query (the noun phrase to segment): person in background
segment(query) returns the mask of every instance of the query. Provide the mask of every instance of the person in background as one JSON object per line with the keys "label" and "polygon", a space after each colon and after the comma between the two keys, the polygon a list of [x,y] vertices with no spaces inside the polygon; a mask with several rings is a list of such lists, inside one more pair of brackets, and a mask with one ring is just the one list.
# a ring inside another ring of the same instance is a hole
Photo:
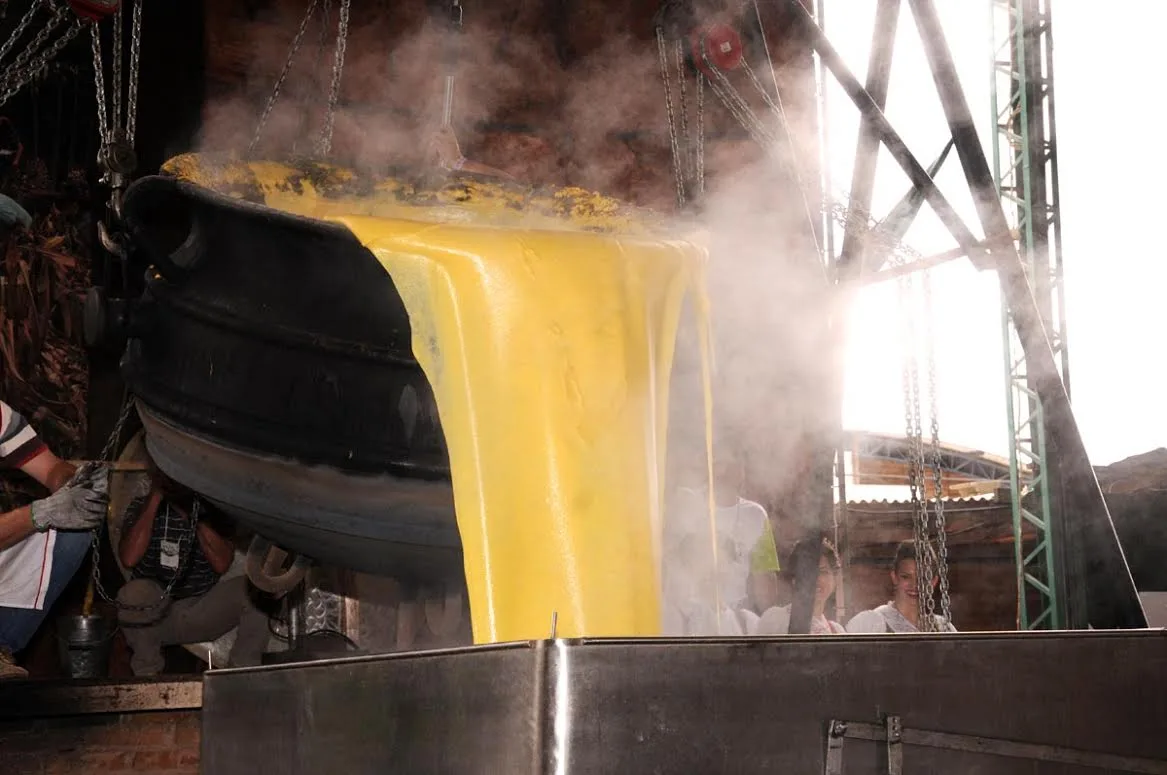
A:
{"label": "person in background", "polygon": [[0,400],[0,467],[19,469],[47,488],[51,494],[28,505],[0,515],[0,679],[25,678],[28,672],[14,662],[14,655],[26,646],[63,590],[81,565],[92,543],[90,531],[104,519],[108,505],[108,470],[93,462],[77,469],[51,452],[23,417]]}
{"label": "person in background", "polygon": [[[899,544],[895,553],[890,574],[893,587],[893,600],[876,608],[858,613],[847,623],[846,632],[861,634],[886,633],[919,633],[919,592],[917,584],[917,549],[914,541],[906,541]],[[950,621],[939,615],[934,615],[937,632],[957,632]],[[934,578],[932,583],[933,589],[938,581]]]}
{"label": "person in background", "polygon": [[[825,611],[834,609],[834,598],[839,582],[840,563],[837,551],[829,541],[823,540],[818,564],[810,625],[810,635],[830,635],[845,634],[845,629],[838,622],[828,619]],[[763,613],[757,625],[756,635],[782,635],[789,634],[791,611],[792,605],[771,607]],[[806,541],[801,541],[795,548],[791,555],[797,555],[801,549],[805,551]],[[797,590],[797,578],[791,578],[791,585]],[[811,551],[815,551],[812,544]]]}
{"label": "person in background", "polygon": [[745,461],[723,453],[715,460],[714,481],[714,518],[717,546],[715,559],[710,526],[710,513],[707,487],[680,488],[666,510],[662,544],[662,632],[669,636],[745,635],[737,609],[747,597],[751,552],[765,531],[768,519],[765,509],[759,504],[741,497],[740,493],[745,483]]}
{"label": "person in background", "polygon": [[163,646],[210,642],[237,628],[228,667],[258,665],[269,637],[267,617],[254,606],[245,576],[222,579],[234,560],[234,546],[214,524],[214,511],[196,494],[167,478],[148,458],[145,486],[126,508],[118,550],[122,565],[131,571],[131,578],[118,593],[119,617],[128,646],[132,649],[131,668],[136,676],[156,675],[164,670]]}

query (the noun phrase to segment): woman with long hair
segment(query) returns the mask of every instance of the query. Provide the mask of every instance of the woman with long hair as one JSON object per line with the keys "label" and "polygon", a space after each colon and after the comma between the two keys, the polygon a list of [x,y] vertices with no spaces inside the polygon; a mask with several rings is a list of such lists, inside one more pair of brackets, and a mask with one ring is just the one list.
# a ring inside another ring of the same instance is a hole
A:
{"label": "woman with long hair", "polygon": [[[833,635],[842,634],[846,631],[838,622],[828,618],[827,611],[834,613],[834,600],[839,581],[840,563],[838,553],[830,541],[824,539],[819,553],[818,570],[816,575],[809,633],[813,635]],[[789,635],[791,605],[770,608],[762,614],[757,626],[756,635]],[[792,555],[798,556],[809,548],[812,552],[818,547],[807,547],[808,540],[795,545]],[[791,578],[791,584],[796,596],[799,590],[799,581],[796,576]]]}
{"label": "woman with long hair", "polygon": [[[904,541],[898,545],[890,570],[893,592],[892,600],[873,609],[860,612],[848,622],[846,629],[848,633],[865,634],[892,633],[914,633],[920,631],[920,611],[917,572],[917,549],[914,541]],[[938,614],[934,614],[936,632],[957,632],[951,622]],[[937,580],[933,577],[932,588],[936,586]]]}

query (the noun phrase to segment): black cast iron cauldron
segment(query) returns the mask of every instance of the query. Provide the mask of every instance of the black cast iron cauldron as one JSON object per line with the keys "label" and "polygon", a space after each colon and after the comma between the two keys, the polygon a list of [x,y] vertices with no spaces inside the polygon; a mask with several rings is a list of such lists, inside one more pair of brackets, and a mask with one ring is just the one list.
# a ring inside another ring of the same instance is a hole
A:
{"label": "black cast iron cauldron", "polygon": [[287,214],[168,177],[140,179],[125,193],[124,214],[132,239],[153,264],[144,295],[131,314],[123,371],[146,427],[149,450],[165,472],[204,495],[278,545],[338,566],[405,577],[444,578],[462,567],[447,455],[430,384],[412,355],[409,320],[393,282],[374,257],[343,227]]}

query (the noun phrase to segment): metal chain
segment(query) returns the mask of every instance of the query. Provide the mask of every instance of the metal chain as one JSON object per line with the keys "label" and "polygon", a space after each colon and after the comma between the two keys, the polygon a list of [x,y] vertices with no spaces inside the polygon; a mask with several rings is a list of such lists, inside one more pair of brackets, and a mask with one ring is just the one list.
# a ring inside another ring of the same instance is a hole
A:
{"label": "metal chain", "polygon": [[693,157],[693,144],[691,140],[688,121],[688,111],[685,66],[685,55],[683,43],[678,39],[674,45],[674,58],[677,80],[679,125],[678,148],[681,154],[682,175],[686,181],[686,189],[695,177],[695,161]]}
{"label": "metal chain", "polygon": [[139,84],[139,75],[143,0],[134,0],[134,5],[132,22],[129,84],[127,102],[127,112],[125,124],[125,131],[128,142],[133,145],[136,137],[137,103]]}
{"label": "metal chain", "polygon": [[672,155],[676,196],[678,209],[684,209],[686,199],[683,170],[681,164],[681,157],[672,95],[670,71],[663,27],[657,27],[655,31],[657,40],[659,65],[664,93],[666,113]]}
{"label": "metal chain", "polygon": [[26,83],[36,72],[31,66],[34,55],[45,43],[57,27],[64,19],[64,13],[58,12],[40,29],[35,37],[6,69],[2,79],[5,81],[9,80],[8,72],[13,73],[15,78],[23,78]]}
{"label": "metal chain", "polygon": [[922,258],[918,251],[904,243],[896,232],[873,218],[869,212],[850,203],[850,194],[843,193],[834,197],[829,206],[829,215],[833,221],[843,228],[844,232],[861,239],[885,256],[890,267],[906,266]]}
{"label": "metal chain", "polygon": [[35,16],[37,11],[41,4],[34,1],[17,24],[7,41],[0,48],[0,60],[7,56],[23,34]]}
{"label": "metal chain", "polygon": [[121,412],[113,430],[107,440],[98,459],[104,462],[113,462],[113,456],[116,452],[118,444],[124,431],[124,426],[133,412],[133,403],[132,396],[127,396],[124,400]]}
{"label": "metal chain", "polygon": [[[316,56],[312,71],[314,75],[313,82],[313,100],[320,100],[324,102],[324,87],[321,79],[316,75],[322,70],[330,25],[332,0],[322,0],[320,4],[320,24],[317,42]],[[301,114],[298,124],[298,130],[292,144],[292,156],[298,155],[301,142],[305,133],[304,128],[310,114],[305,110]]]}
{"label": "metal chain", "polygon": [[96,22],[90,25],[94,73],[99,132],[102,146],[108,145],[110,141],[111,131],[107,109],[107,103],[104,79],[104,65],[101,48],[100,30]]}
{"label": "metal chain", "polygon": [[922,428],[920,417],[919,379],[914,302],[914,278],[909,275],[899,279],[900,305],[903,327],[903,387],[906,428],[905,433],[909,444],[910,456],[908,470],[908,479],[913,519],[913,531],[916,555],[918,600],[920,607],[918,627],[922,632],[934,631],[935,626],[932,584],[934,578],[927,497],[922,497],[925,488],[924,479]]}
{"label": "metal chain", "polygon": [[721,101],[723,105],[747,132],[769,153],[773,155],[776,149],[777,140],[767,127],[763,125],[725,75],[710,62],[708,57],[704,57],[704,62],[714,76],[710,81],[711,88]]}
{"label": "metal chain", "polygon": [[697,126],[695,139],[696,153],[696,169],[698,194],[703,195],[705,191],[705,174],[704,141],[705,128],[704,115],[705,76],[699,70],[696,79],[696,122]]}
{"label": "metal chain", "polygon": [[314,70],[319,71],[323,65],[324,55],[330,23],[332,0],[323,0],[321,4],[321,19],[320,32],[318,40],[317,54],[315,66]]}
{"label": "metal chain", "polygon": [[123,73],[124,51],[125,47],[123,38],[124,24],[123,8],[119,7],[112,18],[111,81],[112,106],[107,100],[104,59],[102,55],[100,25],[95,22],[91,23],[92,44],[100,130],[104,144],[109,144],[120,131],[127,143],[133,148],[136,132],[137,106],[140,66],[140,51],[142,24],[142,2],[136,0],[132,12],[132,26],[130,40],[130,57],[128,74]]}
{"label": "metal chain", "polygon": [[[197,538],[197,525],[201,510],[201,501],[196,494],[193,503],[187,528],[179,537],[179,564],[166,586],[157,599],[147,604],[137,604],[133,605],[120,602],[106,591],[101,581],[100,570],[101,536],[107,529],[107,521],[103,520],[99,527],[91,531],[92,546],[91,578],[94,589],[101,598],[121,610],[144,611],[153,609],[160,603],[167,599],[187,569],[187,564],[193,554],[194,543]],[[99,461],[112,464],[127,421],[133,413],[134,406],[132,396],[127,395],[118,419],[100,454]]]}
{"label": "metal chain", "polygon": [[[704,61],[713,79],[698,72],[698,138],[698,190],[704,191],[703,131],[704,87],[706,83],[722,104],[756,142],[772,154],[776,153],[777,138],[763,125],[725,75],[706,56]],[[847,233],[862,237],[876,250],[882,251],[891,266],[906,265],[921,258],[920,253],[904,243],[896,233],[872,217],[871,213],[849,204],[850,195],[835,196],[829,203],[829,217]],[[657,33],[661,75],[665,93],[665,105],[669,125],[671,150],[676,161],[682,158],[676,125],[677,121],[672,95],[667,53],[662,29],[658,28]],[[747,71],[761,93],[775,111],[781,111],[780,107],[761,87],[757,77],[747,65]],[[685,199],[685,186],[676,162],[674,162],[679,204],[683,206]]]}
{"label": "metal chain", "polygon": [[940,604],[940,614],[946,623],[951,622],[951,604],[948,573],[947,540],[942,485],[942,464],[940,446],[934,335],[932,328],[932,299],[931,274],[925,271],[922,278],[925,328],[924,338],[925,360],[928,381],[931,422],[930,464],[934,483],[935,500],[932,505],[937,553],[936,574],[939,580]]}
{"label": "metal chain", "polygon": [[284,83],[289,73],[295,58],[302,44],[303,39],[314,13],[318,0],[310,0],[309,4],[291,46],[287,57],[280,74],[262,112],[251,141],[246,151],[249,157],[254,153],[259,143],[266,124],[275,105],[278,100]]}
{"label": "metal chain", "polygon": [[32,57],[44,44],[59,24],[64,20],[65,16],[63,12],[57,11],[38,32],[33,39],[17,56],[6,70],[19,73],[29,62]]}
{"label": "metal chain", "polygon": [[78,35],[81,29],[82,23],[78,20],[71,25],[58,39],[27,65],[24,77],[14,82],[0,82],[0,105],[2,105],[29,82],[39,75],[70,41]]}
{"label": "metal chain", "polygon": [[339,7],[337,36],[334,65],[329,100],[325,120],[317,150],[318,157],[327,157],[331,151],[336,106],[339,100],[341,83],[346,53],[351,0],[340,0]]}
{"label": "metal chain", "polygon": [[[126,395],[119,417],[99,456],[99,460],[106,463],[112,463],[127,422],[133,411],[133,401],[131,396]],[[107,594],[101,582],[100,575],[101,537],[107,527],[107,520],[103,520],[101,524],[91,532],[92,555],[90,572],[92,585],[103,600],[116,604],[116,599]],[[91,28],[96,36],[97,27],[95,23]],[[103,68],[95,68],[95,73],[100,74]],[[95,46],[95,51],[99,53],[99,49]],[[103,103],[99,100],[99,106]]]}
{"label": "metal chain", "polygon": [[[758,93],[786,130],[785,135],[790,156],[788,165],[801,198],[804,210],[810,226],[810,232],[813,236],[815,220],[812,214],[812,208],[798,163],[799,153],[794,141],[794,137],[782,102],[781,95],[777,90],[777,81],[775,77],[775,92],[772,96],[762,83],[750,65],[748,57],[742,56],[741,66]],[[816,236],[814,237],[816,252],[822,254]],[[759,25],[761,25],[761,18],[759,14]],[[763,29],[763,41],[765,40]]]}
{"label": "metal chain", "polygon": [[115,134],[122,125],[123,109],[124,80],[122,71],[123,55],[123,36],[124,24],[123,7],[120,3],[112,18],[112,37],[111,64],[112,70],[110,87],[112,91],[112,107],[110,124]]}

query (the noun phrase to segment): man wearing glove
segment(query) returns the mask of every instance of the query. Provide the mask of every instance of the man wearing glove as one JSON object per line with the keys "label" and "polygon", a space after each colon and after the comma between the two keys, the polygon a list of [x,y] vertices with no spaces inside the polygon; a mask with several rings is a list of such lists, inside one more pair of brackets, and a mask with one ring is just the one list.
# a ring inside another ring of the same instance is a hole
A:
{"label": "man wearing glove", "polygon": [[90,463],[76,469],[49,451],[25,419],[0,400],[0,467],[20,469],[46,487],[52,494],[31,504],[0,515],[0,679],[25,677],[28,673],[13,662],[13,654],[27,645],[53,604],[80,566],[88,551],[91,541],[89,530],[100,524],[106,513],[108,498],[107,472],[102,464]]}

